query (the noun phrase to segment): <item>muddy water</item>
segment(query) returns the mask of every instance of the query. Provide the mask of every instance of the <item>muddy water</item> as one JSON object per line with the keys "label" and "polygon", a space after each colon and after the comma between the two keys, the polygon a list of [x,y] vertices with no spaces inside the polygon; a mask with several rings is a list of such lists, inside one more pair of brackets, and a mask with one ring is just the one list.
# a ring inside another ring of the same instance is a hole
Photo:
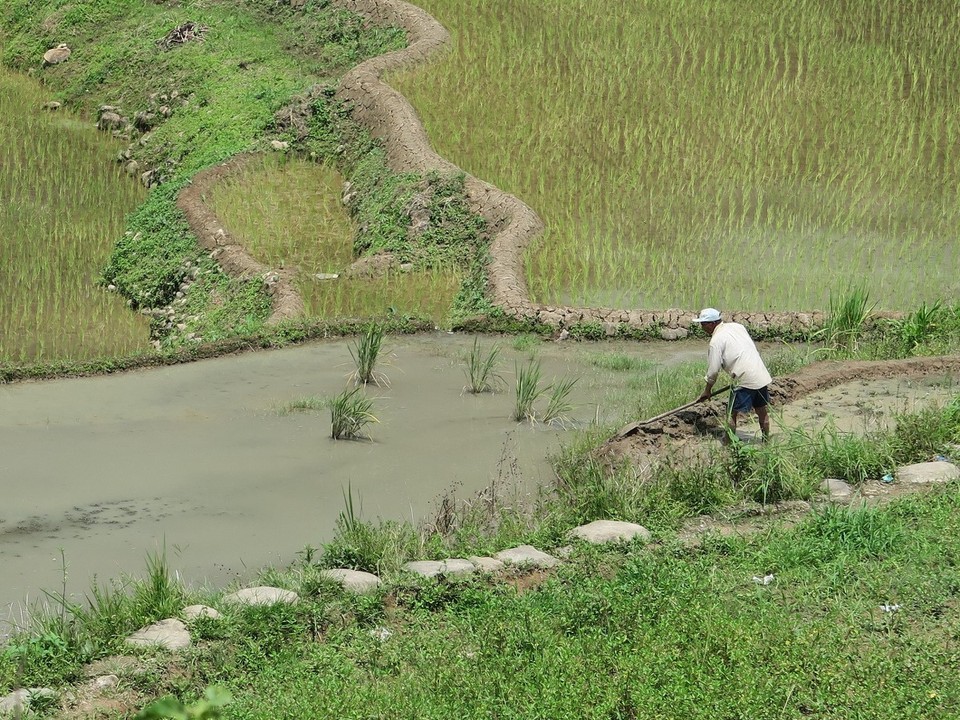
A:
{"label": "muddy water", "polygon": [[[304,396],[331,396],[343,389],[351,364],[347,341],[332,341],[111,376],[0,386],[0,482],[4,491],[0,512],[0,608],[38,598],[42,588],[60,590],[62,578],[61,548],[67,563],[67,593],[86,593],[95,574],[102,581],[127,573],[141,574],[147,553],[165,549],[170,565],[192,584],[221,584],[236,578],[251,579],[263,565],[290,562],[298,550],[330,540],[348,483],[362,501],[362,518],[422,519],[430,514],[439,495],[449,490],[466,498],[499,476],[527,492],[552,477],[547,458],[571,432],[510,421],[513,391],[475,396],[464,392],[463,361],[472,338],[441,335],[389,339],[385,347],[389,387],[370,390],[380,424],[371,426],[372,442],[331,441],[327,412],[283,414],[277,408]],[[542,359],[545,380],[576,375],[574,420],[585,425],[594,420],[620,422],[629,404],[625,373],[597,369],[589,360],[598,353],[622,352],[664,363],[703,358],[703,343],[540,344],[534,352]],[[501,371],[508,383],[513,381],[514,360],[525,361],[531,350],[518,351],[504,338]]]}

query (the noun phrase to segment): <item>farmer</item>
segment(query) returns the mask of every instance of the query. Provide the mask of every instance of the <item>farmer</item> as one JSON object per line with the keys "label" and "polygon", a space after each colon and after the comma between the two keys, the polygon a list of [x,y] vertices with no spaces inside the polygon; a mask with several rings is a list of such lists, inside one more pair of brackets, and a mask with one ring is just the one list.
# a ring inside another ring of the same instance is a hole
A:
{"label": "farmer", "polygon": [[739,415],[755,409],[764,441],[769,437],[769,416],[768,412],[769,398],[768,386],[772,379],[753,341],[744,326],[738,323],[722,321],[720,312],[713,308],[704,308],[694,322],[699,323],[710,337],[708,353],[708,366],[705,389],[696,401],[700,402],[709,398],[721,369],[725,370],[731,377],[734,385],[729,422],[730,430],[735,434]]}

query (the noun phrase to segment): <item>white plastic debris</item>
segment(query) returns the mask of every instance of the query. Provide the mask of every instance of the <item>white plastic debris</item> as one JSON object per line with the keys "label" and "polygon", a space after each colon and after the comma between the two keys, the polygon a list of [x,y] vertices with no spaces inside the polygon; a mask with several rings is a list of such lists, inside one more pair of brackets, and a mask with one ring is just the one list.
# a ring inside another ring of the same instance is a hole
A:
{"label": "white plastic debris", "polygon": [[771,573],[766,575],[762,577],[758,576],[753,576],[753,581],[760,585],[766,586],[772,583],[775,579],[775,575]]}
{"label": "white plastic debris", "polygon": [[889,613],[895,612],[901,609],[901,604],[882,604],[878,607],[884,612]]}
{"label": "white plastic debris", "polygon": [[382,626],[371,630],[370,631],[371,636],[380,641],[383,642],[390,638],[393,634],[391,630],[386,627]]}

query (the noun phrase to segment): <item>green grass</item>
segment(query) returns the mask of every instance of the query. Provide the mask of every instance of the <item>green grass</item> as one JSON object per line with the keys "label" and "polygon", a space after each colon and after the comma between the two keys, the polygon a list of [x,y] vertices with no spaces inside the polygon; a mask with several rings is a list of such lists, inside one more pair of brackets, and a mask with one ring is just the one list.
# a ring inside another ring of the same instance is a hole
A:
{"label": "green grass", "polygon": [[346,390],[328,401],[331,419],[331,438],[335,440],[346,439],[357,439],[365,437],[363,430],[368,424],[380,422],[372,412],[373,400],[365,396],[363,386],[359,386],[352,389]]}
{"label": "green grass", "polygon": [[468,381],[466,388],[470,393],[477,394],[488,392],[496,392],[505,382],[498,370],[501,352],[500,344],[495,343],[485,351],[481,348],[479,337],[475,337],[472,347],[466,359],[466,366],[464,371]]}
{"label": "green grass", "polygon": [[[212,685],[232,694],[226,716],[240,720],[286,717],[489,717],[493,712],[518,718],[685,718],[748,717],[911,718],[952,717],[960,708],[960,686],[953,671],[958,661],[950,639],[957,617],[960,493],[953,486],[878,509],[826,508],[790,529],[775,526],[755,537],[707,536],[701,546],[690,550],[666,535],[658,548],[630,545],[615,552],[579,547],[558,570],[521,593],[511,583],[483,581],[400,583],[385,596],[350,597],[316,581],[316,565],[305,561],[270,579],[303,593],[300,605],[232,610],[220,621],[203,621],[192,626],[198,645],[179,660],[167,660],[166,668],[190,668],[190,673],[141,675],[136,686],[148,696],[172,694],[191,705]],[[753,576],[774,575],[770,585],[758,585]],[[6,653],[0,667],[11,668]]]}
{"label": "green grass", "polygon": [[[637,1],[610,13],[606,6],[585,0],[516,1],[424,0],[419,4],[453,32],[453,50],[444,58],[391,79],[417,109],[438,152],[471,173],[520,197],[543,217],[549,229],[527,255],[529,285],[536,301],[607,307],[656,307],[805,310],[826,308],[830,289],[865,277],[881,309],[905,309],[958,291],[951,245],[960,225],[957,100],[960,23],[953,1],[937,0],[909,6],[889,0],[868,3],[766,0],[745,7],[731,0],[689,2]],[[748,257],[762,270],[747,281],[739,281],[741,258]]]}
{"label": "green grass", "polygon": [[125,216],[144,198],[142,189],[111,162],[119,144],[106,141],[71,113],[47,113],[40,108],[50,95],[40,86],[0,69],[0,104],[15,111],[4,112],[0,118],[0,276],[0,361],[30,362],[64,358],[85,359],[114,354],[132,354],[149,350],[147,320],[131,312],[122,298],[100,286],[97,277],[109,254],[113,240],[123,232]]}
{"label": "green grass", "polygon": [[[358,15],[312,2],[299,12],[276,4],[251,1],[208,7],[200,2],[177,6],[142,3],[132,6],[112,0],[86,0],[61,9],[59,3],[12,0],[1,8],[4,65],[37,74],[36,59],[50,43],[66,42],[75,48],[69,62],[42,70],[47,96],[90,116],[100,104],[118,105],[129,118],[139,111],[156,111],[162,102],[170,106],[171,116],[145,136],[129,136],[131,156],[143,169],[155,170],[163,182],[127,220],[127,231],[104,232],[101,242],[115,242],[112,253],[101,258],[103,282],[113,284],[135,309],[165,306],[173,301],[191,266],[204,272],[204,282],[192,286],[177,324],[190,326],[179,333],[155,325],[155,336],[170,348],[184,343],[187,333],[202,341],[256,334],[269,314],[268,299],[257,281],[237,282],[215,277],[217,268],[198,247],[175,203],[178,190],[200,170],[237,153],[261,146],[267,133],[283,134],[275,114],[295,95],[316,84],[330,82],[359,59],[402,45],[403,34],[395,29],[365,27]],[[157,49],[156,40],[187,19],[208,27],[202,42],[187,43],[165,52]],[[388,311],[390,287],[372,302],[378,314]],[[336,148],[337,139],[328,138],[327,143]]]}

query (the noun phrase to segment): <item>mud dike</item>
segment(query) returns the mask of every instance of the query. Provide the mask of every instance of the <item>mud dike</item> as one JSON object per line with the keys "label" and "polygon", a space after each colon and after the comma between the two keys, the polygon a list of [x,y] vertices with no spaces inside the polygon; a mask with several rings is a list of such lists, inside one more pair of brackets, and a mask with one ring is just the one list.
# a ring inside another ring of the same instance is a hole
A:
{"label": "mud dike", "polygon": [[[804,367],[795,374],[774,380],[770,387],[771,399],[774,405],[787,405],[809,394],[859,380],[920,377],[927,375],[948,375],[960,373],[960,356],[942,356],[888,361],[823,361]],[[615,463],[621,460],[641,462],[661,453],[673,442],[686,438],[701,436],[709,432],[725,414],[725,401],[715,400],[702,403],[653,423],[639,425],[632,433],[612,438],[597,449],[599,455]]]}

